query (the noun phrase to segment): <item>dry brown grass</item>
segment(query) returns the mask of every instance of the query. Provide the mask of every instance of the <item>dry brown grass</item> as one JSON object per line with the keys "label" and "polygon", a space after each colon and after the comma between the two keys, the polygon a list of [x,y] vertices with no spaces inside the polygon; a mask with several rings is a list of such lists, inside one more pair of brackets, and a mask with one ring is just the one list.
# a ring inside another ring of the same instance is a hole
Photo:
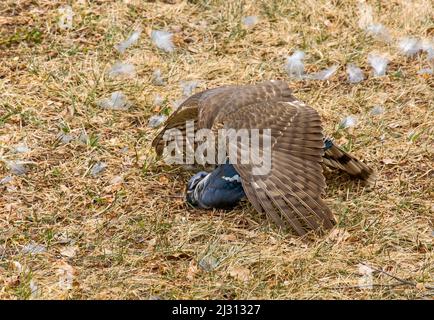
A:
{"label": "dry brown grass", "polygon": [[[306,299],[319,298],[359,299],[423,298],[432,297],[434,265],[433,244],[433,215],[434,97],[433,78],[417,76],[416,71],[427,66],[423,55],[410,59],[402,57],[394,47],[372,40],[357,27],[357,5],[349,1],[183,1],[177,4],[138,1],[73,1],[74,29],[62,32],[57,26],[57,9],[60,4],[49,1],[3,0],[0,5],[0,153],[3,158],[31,161],[29,173],[0,186],[0,299],[48,298],[97,299],[200,298]],[[342,67],[328,82],[308,81],[290,83],[297,96],[318,110],[324,119],[326,131],[355,154],[376,168],[379,178],[377,187],[369,193],[356,183],[334,173],[328,173],[327,199],[339,221],[336,232],[308,243],[277,230],[246,204],[232,211],[203,211],[190,209],[176,196],[182,193],[189,173],[156,160],[149,144],[156,131],[147,127],[147,119],[156,112],[152,102],[157,92],[167,99],[167,106],[181,97],[180,80],[201,79],[203,89],[233,83],[244,84],[270,79],[288,79],[283,69],[284,57],[297,49],[306,50],[308,71],[316,71],[337,62]],[[434,36],[433,9],[410,10],[399,0],[381,2],[372,0],[375,16],[396,35]],[[346,84],[344,67],[347,62],[355,62],[368,72],[367,54],[374,50],[388,53],[392,60],[387,76],[377,79],[371,77],[357,85]],[[94,102],[99,98],[119,88],[135,103],[129,111],[119,112],[101,110]],[[171,55],[153,47],[148,34],[151,29],[176,30],[177,51]],[[374,289],[359,289],[359,263],[366,263],[414,284],[395,286],[396,280],[381,272],[374,273]],[[111,80],[105,72],[118,59],[136,65],[137,74],[133,79]],[[139,41],[121,56],[112,48],[138,25],[145,29]],[[90,138],[86,144],[76,141],[66,144],[57,143],[56,136],[63,130],[77,136],[84,130]],[[353,130],[338,130],[342,117],[351,114],[359,116],[359,125]],[[160,67],[168,83],[163,87],[151,85],[151,74]],[[96,161],[105,161],[109,167],[95,179],[87,172]],[[34,255],[23,253],[22,248],[31,242],[46,246],[46,252]],[[259,15],[259,23],[252,29],[245,29],[239,21],[246,15]],[[59,277],[70,272],[73,278],[72,288],[67,290],[59,284]],[[32,150],[26,154],[14,154],[11,147],[24,141]],[[368,111],[378,103],[386,108],[385,114],[373,117]],[[10,174],[5,165],[0,164],[0,179]],[[215,269],[206,272],[200,263],[214,263]],[[110,182],[114,176],[122,176],[124,181],[113,186]],[[38,288],[33,294],[30,285]]]}

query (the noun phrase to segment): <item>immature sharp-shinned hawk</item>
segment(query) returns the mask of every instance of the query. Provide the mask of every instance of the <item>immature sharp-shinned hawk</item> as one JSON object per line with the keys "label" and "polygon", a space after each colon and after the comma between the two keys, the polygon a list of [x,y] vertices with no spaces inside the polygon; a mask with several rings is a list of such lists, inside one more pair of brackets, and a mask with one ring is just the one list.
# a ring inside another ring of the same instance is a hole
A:
{"label": "immature sharp-shinned hawk", "polygon": [[[332,143],[330,139],[324,138],[320,117],[314,109],[296,99],[286,83],[282,81],[269,81],[254,85],[218,87],[195,94],[186,100],[168,119],[165,125],[153,142],[157,155],[162,155],[166,142],[163,138],[165,131],[174,128],[180,129],[185,134],[187,120],[194,120],[195,129],[207,128],[215,131],[220,128],[243,129],[271,129],[271,171],[265,175],[252,175],[252,165],[246,164],[222,165],[214,175],[229,171],[229,175],[238,172],[242,185],[242,189],[235,183],[223,186],[227,191],[224,195],[225,199],[230,202],[229,194],[236,198],[245,195],[258,212],[263,212],[280,227],[293,229],[298,235],[303,235],[310,230],[320,231],[332,228],[335,220],[331,211],[321,198],[325,187],[322,164],[342,170],[371,184],[374,180],[373,170]],[[202,180],[210,180],[205,173],[198,173],[189,183],[189,187],[194,187]],[[219,207],[214,200],[201,199],[215,207]],[[213,188],[221,188],[221,186],[213,182]],[[190,191],[189,198],[194,197]]]}

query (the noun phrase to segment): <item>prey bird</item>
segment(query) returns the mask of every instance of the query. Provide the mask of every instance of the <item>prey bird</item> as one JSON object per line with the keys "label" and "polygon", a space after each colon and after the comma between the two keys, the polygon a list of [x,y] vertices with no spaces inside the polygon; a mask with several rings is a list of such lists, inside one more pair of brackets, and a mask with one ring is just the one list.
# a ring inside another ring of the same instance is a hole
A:
{"label": "prey bird", "polygon": [[182,103],[178,109],[168,118],[164,126],[152,143],[157,155],[161,156],[168,142],[163,137],[168,130],[176,128],[185,135],[187,121],[194,121],[195,130],[206,128],[215,132],[222,128],[239,130],[246,129],[271,130],[271,168],[267,174],[259,175],[253,173],[252,164],[224,162],[211,173],[200,172],[192,177],[188,183],[186,197],[188,202],[201,208],[224,208],[233,206],[245,195],[257,211],[265,214],[280,227],[293,230],[301,236],[312,230],[320,232],[332,228],[335,223],[335,219],[331,211],[324,202],[322,198],[326,184],[322,165],[342,170],[354,177],[362,180],[367,184],[372,184],[375,180],[375,175],[372,169],[334,144],[330,138],[324,137],[320,117],[317,111],[295,98],[287,84],[282,81],[273,80],[254,85],[230,86],[219,87],[194,94]]}

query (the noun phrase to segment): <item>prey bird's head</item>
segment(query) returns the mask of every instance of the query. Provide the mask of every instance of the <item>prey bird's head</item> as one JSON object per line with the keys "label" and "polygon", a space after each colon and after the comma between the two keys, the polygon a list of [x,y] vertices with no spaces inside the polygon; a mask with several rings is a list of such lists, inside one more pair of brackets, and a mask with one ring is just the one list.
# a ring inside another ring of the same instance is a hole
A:
{"label": "prey bird's head", "polygon": [[194,194],[195,190],[197,192],[196,188],[198,187],[199,182],[201,182],[208,174],[208,173],[204,171],[200,171],[202,172],[199,172],[193,176],[192,176],[188,182],[186,190],[186,201],[190,204],[196,206],[198,205],[197,200]]}

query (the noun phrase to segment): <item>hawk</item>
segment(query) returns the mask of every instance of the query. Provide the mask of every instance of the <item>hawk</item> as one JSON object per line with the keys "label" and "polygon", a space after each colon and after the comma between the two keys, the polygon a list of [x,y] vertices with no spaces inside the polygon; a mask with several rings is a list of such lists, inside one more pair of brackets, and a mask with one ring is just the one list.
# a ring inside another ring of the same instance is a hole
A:
{"label": "hawk", "polygon": [[[298,235],[303,235],[312,230],[320,232],[332,228],[336,220],[322,198],[326,184],[322,165],[343,170],[352,176],[370,184],[375,181],[374,171],[366,165],[334,144],[330,139],[324,137],[320,117],[317,111],[295,98],[287,83],[282,81],[273,80],[253,85],[236,85],[219,87],[194,94],[182,103],[178,109],[167,119],[164,127],[153,141],[152,145],[156,151],[157,155],[161,156],[167,143],[163,137],[168,130],[175,128],[186,134],[186,121],[194,121],[195,129],[207,128],[215,132],[220,128],[238,129],[271,129],[271,168],[267,174],[261,175],[252,174],[252,165],[240,163],[226,164],[216,170],[239,174],[239,181],[229,181],[225,184],[214,183],[203,171],[188,182],[190,191],[202,180],[206,180],[208,184],[222,189],[227,200],[228,192],[234,192],[235,200],[245,195],[256,210],[265,214],[280,227],[294,230]],[[194,192],[186,195],[190,202],[194,199]],[[220,207],[213,201],[208,201],[213,207]],[[209,177],[217,177],[219,171]]]}

